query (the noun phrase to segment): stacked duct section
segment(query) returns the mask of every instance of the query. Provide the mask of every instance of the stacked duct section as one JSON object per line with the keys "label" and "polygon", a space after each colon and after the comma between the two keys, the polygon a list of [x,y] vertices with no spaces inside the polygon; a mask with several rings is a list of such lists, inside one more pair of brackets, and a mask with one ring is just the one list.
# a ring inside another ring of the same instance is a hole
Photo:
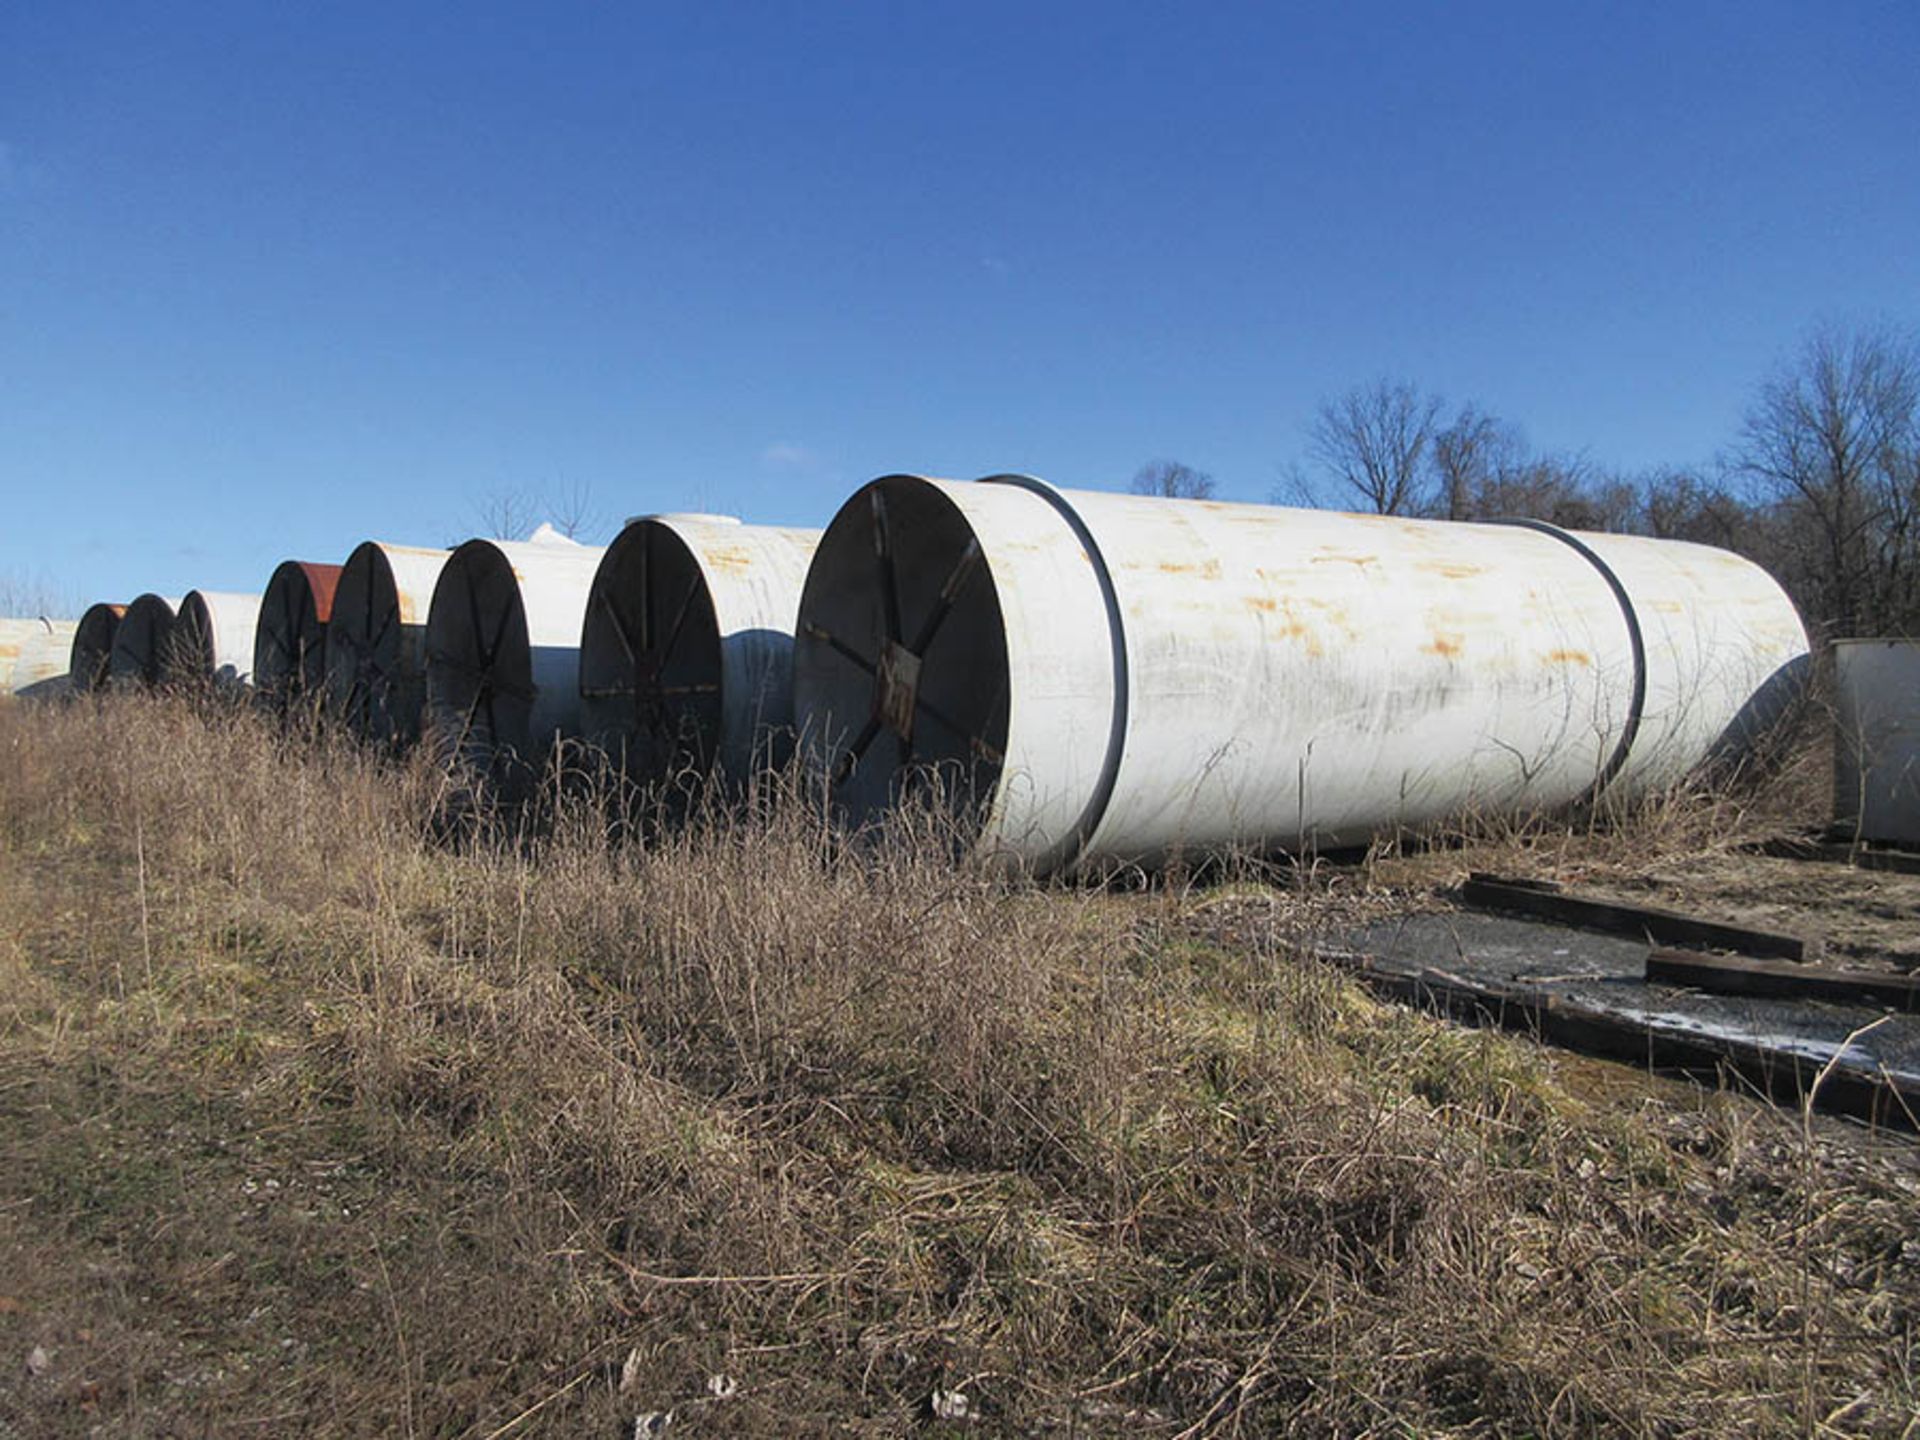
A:
{"label": "stacked duct section", "polygon": [[779,766],[792,754],[792,650],[800,597],[820,531],[743,525],[728,516],[656,515],[631,520],[607,551],[594,578],[580,639],[580,683],[583,729],[627,777],[643,785],[715,773],[736,784],[762,768]]}
{"label": "stacked duct section", "polygon": [[593,579],[605,551],[550,535],[530,542],[471,540],[454,550],[442,569],[433,592],[425,635],[428,716],[435,739],[481,774],[518,777],[555,740],[580,733],[579,636]]}
{"label": "stacked duct section", "polygon": [[69,685],[75,693],[90,693],[102,689],[107,682],[115,639],[128,607],[121,603],[97,602],[84,611],[74,631],[69,659]]}
{"label": "stacked duct section", "polygon": [[163,664],[175,621],[179,600],[148,593],[139,596],[129,605],[114,631],[106,677],[114,688],[151,689],[161,682]]}
{"label": "stacked duct section", "polygon": [[418,738],[425,701],[425,632],[434,588],[450,552],[368,540],[356,547],[340,570],[327,629],[324,695],[328,711],[360,738],[379,744],[406,744]]}
{"label": "stacked duct section", "polygon": [[261,596],[194,590],[183,598],[161,654],[160,677],[162,683],[188,688],[236,688],[250,684]]}
{"label": "stacked duct section", "polygon": [[324,684],[326,631],[342,566],[287,560],[276,567],[262,596],[256,629],[252,664],[253,682],[264,703],[286,712],[321,693]]}
{"label": "stacked duct section", "polygon": [[795,658],[796,712],[851,821],[869,821],[929,787],[958,809],[974,842],[1034,871],[1158,862],[1178,852],[1344,844],[1461,815],[1555,808],[1605,792],[1632,793],[1675,778],[1709,756],[1766,686],[1805,667],[1806,638],[1790,603],[1763,571],[1718,551],[1559,533],[1549,527],[1470,525],[1059,490],[1025,476],[966,484],[895,475],[872,483],[841,509],[820,543],[801,604]]}

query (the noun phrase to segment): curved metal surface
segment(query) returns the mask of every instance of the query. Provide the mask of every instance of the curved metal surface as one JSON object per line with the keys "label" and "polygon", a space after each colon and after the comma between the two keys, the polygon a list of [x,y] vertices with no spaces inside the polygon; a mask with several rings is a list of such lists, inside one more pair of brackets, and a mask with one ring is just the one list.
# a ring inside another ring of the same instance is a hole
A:
{"label": "curved metal surface", "polygon": [[656,782],[687,771],[702,774],[716,767],[730,779],[741,780],[759,766],[778,766],[790,752],[792,725],[792,652],[800,595],[820,531],[743,525],[728,517],[661,515],[632,519],[606,551],[594,577],[580,634],[581,728],[637,781]]}
{"label": "curved metal surface", "polygon": [[245,685],[250,682],[261,596],[193,590],[183,598],[162,650],[159,669],[161,683],[187,686],[216,685],[224,687]]}
{"label": "curved metal surface", "polygon": [[77,622],[44,617],[0,619],[0,694],[44,694],[65,686]]}
{"label": "curved metal surface", "polygon": [[178,599],[147,593],[139,596],[128,606],[115,631],[107,669],[107,681],[116,688],[151,688],[160,682],[162,660],[175,619]]}
{"label": "curved metal surface", "polygon": [[828,770],[846,818],[857,825],[880,819],[902,799],[935,783],[983,840],[1039,865],[1083,835],[1108,749],[1116,694],[1109,614],[1101,585],[1074,531],[1050,501],[1025,490],[901,475],[876,479],[845,503],[820,539],[800,603],[794,655],[795,717],[811,755]]}
{"label": "curved metal surface", "polygon": [[[1765,572],[1720,552],[1610,536],[1568,536],[1531,529],[1058,490],[1025,476],[970,485],[888,476],[847,502],[824,535],[802,601],[794,683],[800,721],[823,740],[848,814],[866,820],[895,803],[921,765],[945,767],[971,787],[978,842],[1034,869],[1157,862],[1180,850],[1342,844],[1460,814],[1567,806],[1607,783],[1625,793],[1668,781],[1703,760],[1768,676],[1806,650],[1797,616]],[[950,648],[920,644],[914,626],[931,623]],[[956,734],[970,759],[921,737]],[[1003,751],[987,766],[995,724],[1005,724]],[[977,549],[985,582],[964,579]],[[1004,688],[1004,720],[984,707]],[[1673,607],[1699,612],[1687,631]]]}
{"label": "curved metal surface", "polygon": [[475,539],[454,550],[439,574],[430,606],[425,637],[428,725],[439,741],[482,773],[497,773],[532,762],[554,739],[580,733],[579,639],[589,591],[605,550],[561,540],[510,542]]}
{"label": "curved metal surface", "polygon": [[1632,800],[1677,784],[1706,759],[1737,760],[1738,747],[1761,735],[1799,700],[1811,673],[1810,644],[1802,619],[1783,589],[1764,568],[1732,552],[1689,542],[1594,532],[1572,532],[1603,563],[1629,598],[1645,651],[1645,693],[1627,757],[1606,789],[1607,800]]}
{"label": "curved metal surface", "polygon": [[286,559],[275,568],[261,599],[252,660],[253,685],[265,701],[283,709],[321,691],[325,677],[325,635],[342,566]]}
{"label": "curved metal surface", "polygon": [[426,620],[436,582],[450,552],[368,540],[357,546],[340,569],[327,628],[324,693],[327,710],[353,733],[373,743],[406,744],[418,738],[425,698],[424,648]]}
{"label": "curved metal surface", "polygon": [[107,681],[112,651],[118,628],[128,607],[121,603],[97,602],[86,609],[76,627],[69,658],[69,684],[76,693],[88,693],[102,688]]}

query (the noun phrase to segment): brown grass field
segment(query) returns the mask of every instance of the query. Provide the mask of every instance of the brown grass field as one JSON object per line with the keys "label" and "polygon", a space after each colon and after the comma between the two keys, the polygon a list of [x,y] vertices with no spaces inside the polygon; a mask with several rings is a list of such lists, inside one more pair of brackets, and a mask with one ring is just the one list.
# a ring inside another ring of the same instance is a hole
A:
{"label": "brown grass field", "polygon": [[[434,772],[180,700],[119,697],[66,707],[0,706],[0,1436],[577,1436],[682,1435],[1920,1435],[1920,1173],[1912,1141],[1442,1022],[1383,1002],[1304,956],[1303,942],[1343,916],[1414,903],[1473,866],[1615,878],[1714,870],[1787,797],[1675,802],[1602,828],[1538,822],[1399,857],[1101,888],[1022,885],[955,862],[930,823],[849,848],[793,785],[647,841],[610,842],[593,796],[550,803],[513,837],[445,839]],[[1216,923],[1252,904],[1261,924]]]}

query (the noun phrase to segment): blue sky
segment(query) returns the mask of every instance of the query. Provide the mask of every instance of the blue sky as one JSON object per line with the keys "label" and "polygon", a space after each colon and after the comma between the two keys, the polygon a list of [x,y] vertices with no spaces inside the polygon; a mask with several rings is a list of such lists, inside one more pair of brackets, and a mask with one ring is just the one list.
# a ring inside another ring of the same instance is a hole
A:
{"label": "blue sky", "polygon": [[1267,499],[1323,398],[1386,373],[1521,422],[1535,443],[1623,469],[1707,460],[1730,439],[1752,389],[1816,319],[1920,321],[1920,4],[1877,3],[1175,5],[172,4],[6,4],[0,25],[0,577],[33,577],[79,600],[201,587],[258,590],[280,557],[338,559],[362,537],[439,544],[475,532],[490,494],[586,489],[602,516],[699,507],[777,523],[819,523],[875,473],[1028,470],[1068,485],[1121,487],[1145,460],[1167,455],[1213,472],[1227,498]]}

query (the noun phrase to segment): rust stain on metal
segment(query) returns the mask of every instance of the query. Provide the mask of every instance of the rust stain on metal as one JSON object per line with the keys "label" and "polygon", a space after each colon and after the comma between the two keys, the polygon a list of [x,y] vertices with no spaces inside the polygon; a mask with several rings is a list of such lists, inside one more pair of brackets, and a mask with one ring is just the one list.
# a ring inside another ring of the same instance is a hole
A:
{"label": "rust stain on metal", "polygon": [[1575,649],[1555,649],[1546,653],[1545,660],[1549,663],[1574,664],[1592,666],[1592,658],[1587,652]]}
{"label": "rust stain on metal", "polygon": [[896,642],[889,644],[879,661],[874,696],[875,718],[906,740],[912,739],[921,659],[910,650]]}
{"label": "rust stain on metal", "polygon": [[717,546],[701,552],[704,559],[710,564],[719,569],[737,571],[745,571],[751,568],[753,563],[752,555],[742,546]]}
{"label": "rust stain on metal", "polygon": [[1189,575],[1202,579],[1219,579],[1222,573],[1220,563],[1212,558],[1202,562],[1190,563],[1171,561],[1159,562],[1156,567],[1161,573],[1172,575]]}
{"label": "rust stain on metal", "polygon": [[1459,658],[1464,652],[1464,635],[1458,633],[1435,631],[1427,644],[1420,647],[1423,653],[1432,654],[1450,660]]}
{"label": "rust stain on metal", "polygon": [[1317,564],[1328,563],[1343,563],[1361,567],[1378,565],[1378,556],[1371,554],[1356,554],[1325,550],[1311,557],[1311,563]]}
{"label": "rust stain on metal", "polygon": [[1453,579],[1466,579],[1486,573],[1486,567],[1470,563],[1449,561],[1422,561],[1415,564],[1416,570]]}
{"label": "rust stain on metal", "polygon": [[313,603],[316,619],[323,624],[329,622],[342,565],[311,562],[296,562],[305,577]]}

